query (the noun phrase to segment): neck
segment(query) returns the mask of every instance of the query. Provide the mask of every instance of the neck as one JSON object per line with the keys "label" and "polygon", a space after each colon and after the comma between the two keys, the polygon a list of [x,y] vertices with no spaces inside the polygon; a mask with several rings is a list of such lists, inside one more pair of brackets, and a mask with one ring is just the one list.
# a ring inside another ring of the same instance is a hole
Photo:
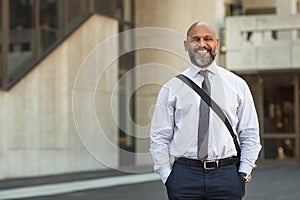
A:
{"label": "neck", "polygon": [[193,62],[191,63],[196,67],[201,69],[205,69],[212,65],[214,63],[214,59],[212,62],[205,66],[200,66]]}

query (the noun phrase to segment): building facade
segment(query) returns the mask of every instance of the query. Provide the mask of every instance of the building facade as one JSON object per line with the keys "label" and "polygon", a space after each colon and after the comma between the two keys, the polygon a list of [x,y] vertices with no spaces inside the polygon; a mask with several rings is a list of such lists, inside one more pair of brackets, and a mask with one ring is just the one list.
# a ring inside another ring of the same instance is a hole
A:
{"label": "building facade", "polygon": [[248,83],[252,89],[259,116],[261,129],[261,139],[263,147],[260,157],[261,161],[299,161],[299,155],[300,151],[299,144],[300,141],[299,128],[300,121],[299,116],[299,88],[300,62],[299,58],[300,48],[299,32],[300,28],[296,21],[300,20],[299,9],[299,1],[293,0],[283,1],[277,0],[275,1],[243,1],[244,16],[232,17],[227,18],[226,29],[226,64],[227,68],[241,75]]}
{"label": "building facade", "polygon": [[149,127],[153,105],[161,85],[171,77],[188,66],[188,58],[183,49],[183,41],[187,28],[196,21],[203,20],[215,27],[220,40],[219,52],[217,58],[218,63],[243,77],[248,83],[252,91],[259,116],[263,148],[258,162],[300,161],[300,119],[299,96],[300,62],[298,54],[300,53],[299,30],[299,1],[295,0],[184,0],[152,0],[115,0],[111,1],[99,0],[0,0],[0,35],[1,39],[0,68],[0,111],[0,179],[65,173],[113,168],[121,170],[136,172],[140,166],[152,166],[152,161],[149,151]]}

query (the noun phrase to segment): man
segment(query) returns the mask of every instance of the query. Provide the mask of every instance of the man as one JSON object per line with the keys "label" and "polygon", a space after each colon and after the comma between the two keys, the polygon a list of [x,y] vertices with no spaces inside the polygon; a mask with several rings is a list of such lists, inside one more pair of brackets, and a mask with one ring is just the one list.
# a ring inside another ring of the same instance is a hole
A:
{"label": "man", "polygon": [[[259,139],[259,128],[257,116],[252,96],[246,82],[236,75],[216,65],[215,60],[219,41],[213,28],[205,22],[196,22],[189,28],[184,46],[189,55],[191,62],[190,67],[181,73],[189,78],[207,93],[218,105],[224,113],[236,135],[241,152],[239,154],[233,140],[232,136],[222,120],[190,87],[179,79],[175,77],[163,86],[158,96],[152,120],[150,135],[151,145],[150,149],[154,162],[154,169],[160,176],[167,189],[169,199],[187,199],[191,200],[210,199],[235,200],[243,199],[245,183],[250,181],[252,169],[256,166],[255,162],[261,147]],[[170,160],[172,156],[175,160],[172,167]]]}

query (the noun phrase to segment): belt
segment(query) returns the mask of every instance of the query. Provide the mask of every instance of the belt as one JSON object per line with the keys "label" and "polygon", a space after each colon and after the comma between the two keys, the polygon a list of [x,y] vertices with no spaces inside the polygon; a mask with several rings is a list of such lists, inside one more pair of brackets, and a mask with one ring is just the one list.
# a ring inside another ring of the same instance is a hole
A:
{"label": "belt", "polygon": [[232,157],[216,160],[204,160],[204,161],[192,159],[180,157],[175,161],[178,163],[190,166],[199,167],[209,170],[215,169],[219,167],[228,165],[235,164],[239,162],[239,158],[237,157]]}

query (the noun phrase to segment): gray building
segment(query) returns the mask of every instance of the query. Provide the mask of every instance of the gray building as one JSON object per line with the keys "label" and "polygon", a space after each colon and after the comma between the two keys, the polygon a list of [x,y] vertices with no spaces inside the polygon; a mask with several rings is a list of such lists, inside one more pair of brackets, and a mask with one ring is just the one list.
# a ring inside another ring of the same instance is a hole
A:
{"label": "gray building", "polygon": [[161,85],[177,73],[187,67],[188,59],[183,47],[183,41],[186,30],[194,21],[203,20],[215,27],[220,40],[218,63],[243,77],[248,83],[252,91],[260,120],[263,149],[258,162],[300,162],[300,116],[299,95],[300,63],[299,20],[299,0],[215,0],[211,1],[199,0],[151,0],[115,0],[111,1],[99,0],[0,0],[0,39],[1,43],[0,60],[0,163],[0,179],[58,174],[112,168],[134,172],[138,171],[140,167],[153,165],[149,152],[149,127],[153,105]]}

